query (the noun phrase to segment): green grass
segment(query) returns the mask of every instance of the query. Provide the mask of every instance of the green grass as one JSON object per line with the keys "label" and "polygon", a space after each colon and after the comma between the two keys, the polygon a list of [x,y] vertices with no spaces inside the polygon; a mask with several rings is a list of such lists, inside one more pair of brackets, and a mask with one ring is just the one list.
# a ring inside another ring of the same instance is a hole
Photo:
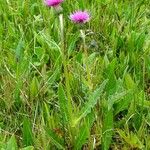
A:
{"label": "green grass", "polygon": [[[28,150],[53,150],[62,149],[79,150],[84,149],[91,150],[98,149],[107,150],[111,149],[116,150],[150,150],[150,0],[92,0],[88,1],[80,0],[65,0],[62,6],[63,7],[65,35],[65,56],[63,56],[60,34],[59,23],[59,19],[52,8],[47,8],[42,1],[34,0],[5,0],[1,0],[0,5],[0,150],[15,150],[19,149]],[[85,9],[90,11],[91,15],[91,21],[84,26],[86,33],[86,43],[88,56],[85,55],[83,42],[80,36],[79,28],[69,20],[69,13],[79,9]],[[67,73],[65,73],[65,67],[67,67]],[[64,65],[64,57],[66,65]]]}

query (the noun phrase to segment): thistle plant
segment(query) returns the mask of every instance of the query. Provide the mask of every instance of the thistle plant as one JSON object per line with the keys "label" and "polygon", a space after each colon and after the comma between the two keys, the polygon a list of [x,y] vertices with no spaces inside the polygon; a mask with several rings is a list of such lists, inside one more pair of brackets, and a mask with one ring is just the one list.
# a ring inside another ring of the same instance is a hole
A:
{"label": "thistle plant", "polygon": [[71,21],[79,25],[80,27],[80,34],[83,41],[83,48],[85,57],[84,62],[85,68],[86,66],[87,77],[89,89],[92,90],[93,87],[92,86],[90,71],[88,65],[88,55],[86,43],[86,36],[84,28],[84,26],[82,26],[90,20],[90,15],[87,11],[83,11],[79,10],[80,11],[76,11],[70,15],[70,19],[73,20]]}
{"label": "thistle plant", "polygon": [[[63,86],[60,84],[58,89],[59,99],[61,107],[62,115],[64,114],[66,117],[66,119],[63,120],[63,124],[65,125],[64,129],[66,127],[68,128],[69,135],[72,140],[72,136],[73,132],[71,128],[72,120],[72,100],[70,92],[69,74],[68,66],[68,62],[67,60],[68,58],[65,45],[64,25],[63,9],[62,8],[60,5],[63,1],[64,0],[46,0],[45,2],[47,6],[52,7],[53,7],[55,11],[59,18],[59,20],[60,28],[58,32],[60,32],[61,49],[62,61],[64,71],[65,85],[67,97],[67,100],[65,97],[65,93],[63,89]],[[66,121],[68,124],[66,125]],[[65,103],[66,105],[66,106],[64,105]],[[63,115],[62,119],[63,117],[65,118]]]}
{"label": "thistle plant", "polygon": [[[44,7],[41,5],[41,1],[17,0],[1,0],[0,3],[0,150],[34,150],[32,149],[47,150],[59,149],[68,150],[91,150],[98,149],[102,150],[117,149],[139,149],[150,150],[150,46],[150,17],[149,13],[150,7],[150,0],[118,1],[102,0],[104,1],[94,0],[89,1],[81,0],[43,0]],[[85,8],[85,6],[90,9],[92,16],[86,11],[76,11],[76,8]],[[93,34],[88,27],[89,21]],[[70,14],[72,9],[74,13]],[[47,7],[50,11],[44,8]]]}

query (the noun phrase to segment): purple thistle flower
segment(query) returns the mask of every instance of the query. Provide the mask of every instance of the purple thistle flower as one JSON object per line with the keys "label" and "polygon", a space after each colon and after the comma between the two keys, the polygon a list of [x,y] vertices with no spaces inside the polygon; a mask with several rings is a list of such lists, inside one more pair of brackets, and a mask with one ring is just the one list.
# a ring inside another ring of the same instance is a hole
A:
{"label": "purple thistle flower", "polygon": [[88,22],[90,20],[90,16],[88,12],[86,11],[77,11],[75,12],[70,15],[70,19],[75,23],[80,23],[80,24]]}
{"label": "purple thistle flower", "polygon": [[56,7],[60,5],[64,0],[45,0],[45,4],[50,7]]}

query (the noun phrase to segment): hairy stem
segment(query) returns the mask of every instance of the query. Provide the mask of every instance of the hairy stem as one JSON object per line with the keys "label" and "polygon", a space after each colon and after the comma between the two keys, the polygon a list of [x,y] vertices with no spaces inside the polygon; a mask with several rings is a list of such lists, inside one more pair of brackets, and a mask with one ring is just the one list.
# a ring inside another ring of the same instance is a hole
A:
{"label": "hairy stem", "polygon": [[86,34],[85,36],[85,31],[84,30],[80,30],[81,37],[83,41],[83,46],[85,58],[85,64],[87,76],[88,84],[90,90],[92,90],[93,86],[92,85],[90,72],[88,64],[88,54],[85,40]]}
{"label": "hairy stem", "polygon": [[[70,92],[69,76],[69,73],[67,61],[68,57],[67,58],[67,53],[65,49],[65,41],[64,30],[63,15],[64,14],[60,14],[59,17],[60,22],[60,26],[61,42],[62,58],[62,60],[64,68],[65,84],[67,97],[68,103],[68,108],[70,116],[69,120],[70,119],[69,125],[70,131],[71,133],[72,131],[71,132],[72,117],[72,100]],[[70,132],[69,134],[71,134]]]}

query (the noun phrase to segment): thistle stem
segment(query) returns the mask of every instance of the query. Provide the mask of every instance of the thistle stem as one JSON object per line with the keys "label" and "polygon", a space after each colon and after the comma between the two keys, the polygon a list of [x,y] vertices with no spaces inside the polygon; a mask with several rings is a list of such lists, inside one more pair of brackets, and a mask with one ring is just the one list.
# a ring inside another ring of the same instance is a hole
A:
{"label": "thistle stem", "polygon": [[63,14],[60,14],[59,17],[60,25],[60,29],[61,43],[62,53],[64,56],[65,52],[64,41],[64,27],[63,18]]}
{"label": "thistle stem", "polygon": [[[65,49],[65,41],[64,30],[63,15],[64,14],[60,14],[59,16],[60,26],[60,30],[61,42],[62,58],[63,65],[64,69],[65,83],[67,98],[68,102],[67,100],[68,105],[68,109],[70,116],[69,120],[70,119],[69,125],[70,127],[68,128],[71,128],[72,120],[72,100],[70,92],[69,76],[68,66],[67,64],[67,60],[68,56],[67,58],[67,53]],[[70,130],[72,133],[71,129]]]}
{"label": "thistle stem", "polygon": [[91,91],[93,87],[92,85],[90,72],[88,64],[88,54],[86,45],[85,36],[86,38],[85,31],[84,30],[80,30],[81,37],[83,41],[83,47],[85,58],[85,63],[84,61],[85,65],[87,74],[88,85],[90,89]]}

